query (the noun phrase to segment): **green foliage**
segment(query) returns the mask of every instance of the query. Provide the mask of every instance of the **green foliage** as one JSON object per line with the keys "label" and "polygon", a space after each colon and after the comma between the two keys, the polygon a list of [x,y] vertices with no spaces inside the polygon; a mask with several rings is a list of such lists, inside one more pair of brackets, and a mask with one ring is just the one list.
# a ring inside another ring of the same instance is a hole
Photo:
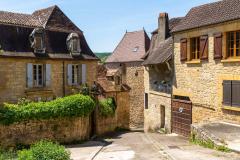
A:
{"label": "green foliage", "polygon": [[78,94],[66,97],[57,99],[49,102],[33,102],[25,104],[4,104],[4,107],[0,109],[0,123],[2,124],[9,125],[16,122],[20,122],[30,120],[38,120],[47,119],[58,118],[83,117],[87,116],[93,111],[95,107],[95,103],[91,97]]}
{"label": "green foliage", "polygon": [[215,144],[210,140],[205,140],[197,138],[195,134],[191,134],[190,141],[190,142],[194,144],[199,145],[206,148],[213,149],[224,152],[231,152],[231,150],[225,146],[215,146]]}
{"label": "green foliage", "polygon": [[115,102],[113,98],[108,98],[106,99],[100,100],[99,103],[99,111],[101,116],[106,117],[113,116],[115,114],[116,106]]}
{"label": "green foliage", "polygon": [[113,53],[107,52],[103,52],[101,53],[95,53],[95,54],[101,61],[101,63],[105,63],[106,59]]}
{"label": "green foliage", "polygon": [[70,154],[66,149],[65,151],[65,147],[55,143],[47,141],[41,141],[31,146],[32,147],[28,150],[23,150],[18,153],[18,160],[70,160]]}
{"label": "green foliage", "polygon": [[0,160],[14,160],[16,157],[16,152],[13,150],[4,150],[0,149]]}

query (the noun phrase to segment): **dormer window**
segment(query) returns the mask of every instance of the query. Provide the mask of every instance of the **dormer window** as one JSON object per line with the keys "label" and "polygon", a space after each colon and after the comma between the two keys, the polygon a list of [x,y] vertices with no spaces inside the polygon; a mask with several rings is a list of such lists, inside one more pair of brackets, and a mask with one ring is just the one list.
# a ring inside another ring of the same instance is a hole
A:
{"label": "dormer window", "polygon": [[76,33],[73,33],[69,34],[69,35],[67,39],[67,46],[69,51],[73,56],[80,55],[81,51],[80,44],[80,39],[78,34]]}
{"label": "dormer window", "polygon": [[34,50],[34,53],[45,53],[45,49],[44,34],[44,30],[41,28],[38,28],[34,29],[30,36],[30,40],[31,46]]}
{"label": "dormer window", "polygon": [[139,49],[138,45],[137,48],[136,46],[133,50],[133,52],[137,52]]}

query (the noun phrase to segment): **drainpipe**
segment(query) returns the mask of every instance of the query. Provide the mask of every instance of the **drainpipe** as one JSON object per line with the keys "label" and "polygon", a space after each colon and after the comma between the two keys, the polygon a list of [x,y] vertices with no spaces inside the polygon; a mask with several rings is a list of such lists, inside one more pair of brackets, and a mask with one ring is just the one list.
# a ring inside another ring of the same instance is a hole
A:
{"label": "drainpipe", "polygon": [[65,62],[63,60],[62,65],[63,78],[62,76],[63,79],[62,82],[63,80],[63,87],[62,85],[63,92],[63,96],[64,98],[66,94],[65,91]]}

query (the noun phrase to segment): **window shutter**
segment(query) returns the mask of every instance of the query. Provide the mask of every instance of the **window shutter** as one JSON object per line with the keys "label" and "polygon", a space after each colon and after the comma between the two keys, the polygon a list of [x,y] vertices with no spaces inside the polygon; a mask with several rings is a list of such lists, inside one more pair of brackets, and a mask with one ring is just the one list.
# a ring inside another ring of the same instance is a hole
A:
{"label": "window shutter", "polygon": [[205,36],[201,36],[200,39],[200,58],[201,60],[205,60],[208,59],[208,37],[206,34]]}
{"label": "window shutter", "polygon": [[186,61],[187,59],[187,39],[182,39],[180,43],[180,47],[181,61]]}
{"label": "window shutter", "polygon": [[222,33],[217,33],[215,34],[214,35],[214,59],[222,59]]}
{"label": "window shutter", "polygon": [[72,64],[68,64],[68,65],[67,69],[68,67],[67,77],[68,81],[68,85],[72,85]]}
{"label": "window shutter", "polygon": [[232,106],[239,107],[240,107],[240,81],[232,81]]}
{"label": "window shutter", "polygon": [[144,99],[145,105],[145,109],[148,109],[148,93],[145,93],[145,98]]}
{"label": "window shutter", "polygon": [[87,68],[86,64],[82,64],[82,84],[85,84],[86,82],[87,76],[86,78],[87,74]]}
{"label": "window shutter", "polygon": [[28,88],[32,88],[33,86],[33,64],[32,63],[28,63],[27,66],[27,86]]}
{"label": "window shutter", "polygon": [[46,85],[47,87],[51,86],[51,64],[46,64],[46,69],[45,67],[46,71]]}
{"label": "window shutter", "polygon": [[231,104],[232,98],[231,99],[232,96],[232,82],[230,81],[223,81],[223,104],[226,105],[231,106],[232,102]]}

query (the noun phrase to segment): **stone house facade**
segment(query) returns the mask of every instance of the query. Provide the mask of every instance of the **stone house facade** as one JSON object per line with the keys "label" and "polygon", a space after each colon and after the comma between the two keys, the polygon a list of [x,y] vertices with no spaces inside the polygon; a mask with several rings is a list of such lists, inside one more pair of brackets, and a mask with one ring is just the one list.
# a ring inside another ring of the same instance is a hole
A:
{"label": "stone house facade", "polygon": [[[116,48],[113,53],[106,61],[106,66],[108,74],[107,75],[109,80],[113,79],[112,80],[121,84],[125,84],[130,87],[129,98],[129,125],[131,129],[138,128],[143,128],[144,120],[144,81],[144,68],[142,65],[143,60],[141,58],[145,55],[149,48],[150,40],[146,32],[143,29],[142,31],[126,32],[123,38]],[[114,76],[116,78],[110,78]]]}
{"label": "stone house facade", "polygon": [[74,93],[83,84],[87,84],[91,86],[97,78],[96,72],[98,60],[89,47],[85,39],[82,31],[56,6],[36,11],[32,14],[23,14],[7,12],[0,12],[0,44],[1,48],[0,55],[0,104],[5,102],[16,103],[21,98],[25,98],[37,101],[45,101],[64,96]]}
{"label": "stone house facade", "polygon": [[225,121],[240,124],[240,49],[240,0],[224,0],[222,1],[216,2],[196,7],[190,10],[186,17],[182,20],[178,26],[173,29],[174,47],[174,53],[175,73],[173,85],[173,98],[186,98],[190,100],[192,104],[192,123],[201,123],[215,121]]}
{"label": "stone house facade", "polygon": [[147,53],[143,58],[144,60],[143,64],[145,68],[144,76],[145,96],[144,126],[144,129],[146,132],[151,131],[157,131],[161,130],[170,133],[171,131],[171,105],[172,85],[174,69],[173,58],[173,40],[171,36],[170,31],[179,23],[182,18],[174,18],[169,20],[167,13],[160,13],[158,21],[159,25],[158,24],[158,29],[152,32],[152,37],[149,51]]}

